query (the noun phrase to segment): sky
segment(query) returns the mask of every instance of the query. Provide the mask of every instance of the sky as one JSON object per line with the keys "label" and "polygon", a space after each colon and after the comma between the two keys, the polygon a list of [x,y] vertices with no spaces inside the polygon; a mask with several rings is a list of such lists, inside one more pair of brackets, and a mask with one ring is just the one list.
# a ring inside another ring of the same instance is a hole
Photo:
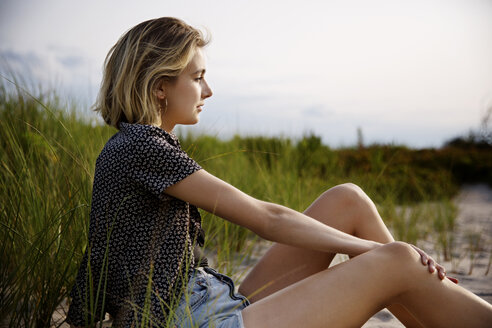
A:
{"label": "sky", "polygon": [[280,136],[295,138],[311,133],[321,136],[324,143],[333,147],[354,145],[357,141],[357,128],[361,129],[365,143],[404,144],[413,148],[438,147],[451,138],[478,128],[481,119],[492,105],[492,0],[382,0],[268,1],[264,0],[194,1],[124,1],[0,0],[0,74],[9,77],[13,72],[24,79],[27,89],[34,84],[56,89],[59,96],[78,101],[80,112],[94,116],[89,109],[96,97],[101,79],[103,61],[109,49],[125,31],[145,20],[162,16],[175,16],[209,33],[213,41],[206,47],[207,67],[206,77],[215,94],[206,102],[198,124],[183,129],[228,138],[234,134]]}

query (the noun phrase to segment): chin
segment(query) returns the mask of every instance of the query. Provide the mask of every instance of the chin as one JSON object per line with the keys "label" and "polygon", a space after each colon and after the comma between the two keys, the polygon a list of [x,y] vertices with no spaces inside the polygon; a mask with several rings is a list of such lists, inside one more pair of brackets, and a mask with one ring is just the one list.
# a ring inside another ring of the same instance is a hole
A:
{"label": "chin", "polygon": [[181,124],[186,125],[194,125],[198,123],[199,121],[198,117],[197,119],[193,121],[189,121],[185,123],[181,123]]}

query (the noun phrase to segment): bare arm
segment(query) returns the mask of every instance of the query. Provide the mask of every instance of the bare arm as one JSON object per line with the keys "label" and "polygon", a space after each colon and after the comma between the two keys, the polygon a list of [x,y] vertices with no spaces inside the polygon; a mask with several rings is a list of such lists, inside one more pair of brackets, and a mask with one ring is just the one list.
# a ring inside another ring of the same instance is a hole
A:
{"label": "bare arm", "polygon": [[229,221],[247,228],[265,239],[294,246],[321,251],[342,253],[355,256],[382,245],[379,243],[358,238],[325,225],[308,216],[283,206],[255,199],[202,169],[192,174],[186,178],[165,190],[165,193],[190,203]]}

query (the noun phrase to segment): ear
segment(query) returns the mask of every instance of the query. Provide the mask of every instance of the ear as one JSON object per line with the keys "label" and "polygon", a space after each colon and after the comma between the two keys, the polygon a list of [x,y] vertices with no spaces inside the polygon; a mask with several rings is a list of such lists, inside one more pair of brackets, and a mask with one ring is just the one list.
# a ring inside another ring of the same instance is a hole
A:
{"label": "ear", "polygon": [[156,97],[160,100],[164,100],[166,98],[166,94],[163,81],[160,81],[158,84],[156,89],[155,92]]}

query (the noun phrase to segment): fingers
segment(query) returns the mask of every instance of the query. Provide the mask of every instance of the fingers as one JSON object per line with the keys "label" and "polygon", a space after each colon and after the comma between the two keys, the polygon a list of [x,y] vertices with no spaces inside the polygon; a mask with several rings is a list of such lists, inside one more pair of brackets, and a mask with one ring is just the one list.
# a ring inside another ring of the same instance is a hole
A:
{"label": "fingers", "polygon": [[429,258],[428,257],[425,253],[421,252],[420,253],[421,257],[421,261],[423,265],[427,265],[428,263]]}
{"label": "fingers", "polygon": [[433,259],[429,257],[428,260],[428,264],[427,262],[429,272],[432,273],[437,270],[437,274],[439,279],[442,280],[445,278],[446,278],[446,269],[442,266],[436,263]]}
{"label": "fingers", "polygon": [[442,281],[446,276],[446,272],[445,268],[440,265],[437,265],[438,276]]}
{"label": "fingers", "polygon": [[436,263],[433,258],[429,256],[423,251],[414,245],[411,246],[420,254],[422,264],[427,266],[430,273],[434,273],[437,269],[437,274],[439,279],[442,280],[446,277],[446,272],[444,267]]}
{"label": "fingers", "polygon": [[427,265],[428,264],[428,260],[429,258],[426,253],[419,248],[412,244],[409,245],[411,246],[418,252],[421,257],[421,262],[423,265]]}
{"label": "fingers", "polygon": [[451,277],[447,276],[446,278],[453,282],[453,283],[458,284],[458,279]]}
{"label": "fingers", "polygon": [[428,260],[428,264],[427,262],[429,272],[432,273],[436,271],[437,269],[437,274],[440,280],[444,279],[446,275],[446,271],[444,267],[436,263],[433,259],[429,257]]}
{"label": "fingers", "polygon": [[427,263],[429,272],[432,273],[436,270],[435,263],[433,259],[431,258],[429,258]]}

